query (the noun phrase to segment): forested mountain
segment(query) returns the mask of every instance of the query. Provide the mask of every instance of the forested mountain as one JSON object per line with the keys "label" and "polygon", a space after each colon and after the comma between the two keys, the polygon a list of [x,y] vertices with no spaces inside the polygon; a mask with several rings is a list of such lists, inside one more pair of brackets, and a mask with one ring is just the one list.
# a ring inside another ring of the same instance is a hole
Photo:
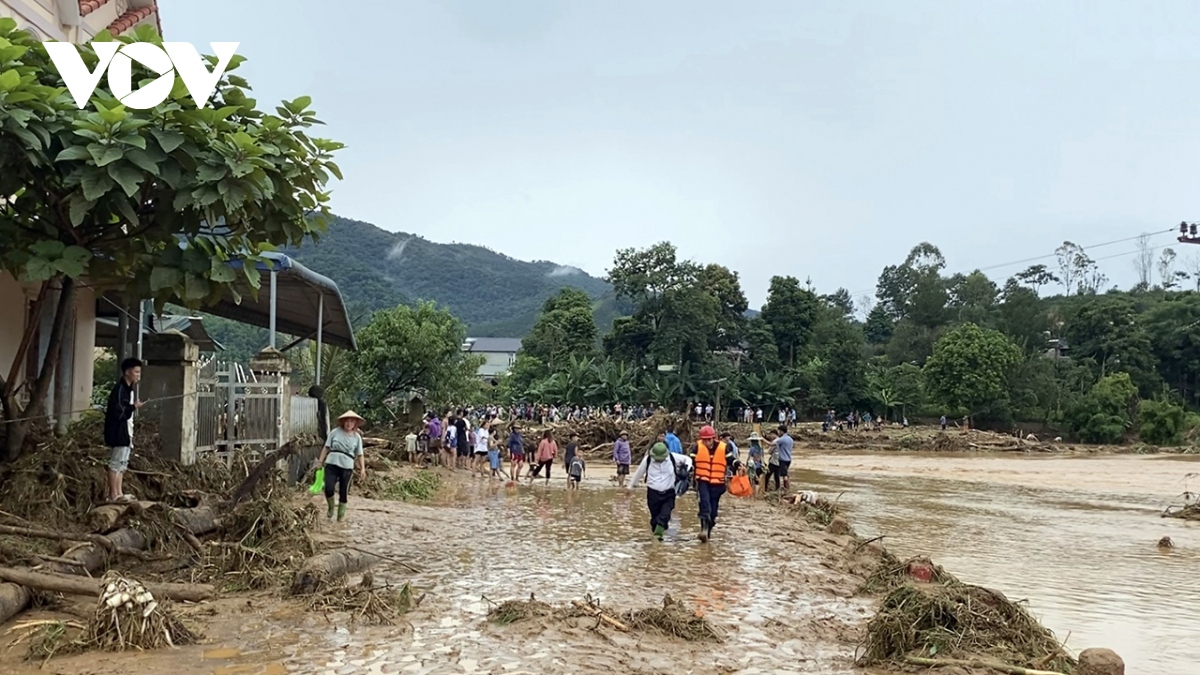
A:
{"label": "forested mountain", "polygon": [[349,305],[372,310],[431,299],[469,325],[471,334],[522,336],[532,327],[542,303],[563,287],[576,287],[595,300],[602,326],[612,323],[614,301],[599,299],[610,291],[606,283],[577,269],[546,261],[524,262],[476,245],[435,243],[411,234],[388,232],[372,224],[334,216],[327,233],[318,241],[287,252],[305,265],[335,281]]}
{"label": "forested mountain", "polygon": [[[311,269],[337,282],[356,328],[363,326],[373,311],[431,299],[466,324],[472,337],[523,337],[532,329],[542,304],[562,288],[573,287],[583,291],[591,300],[597,324],[606,333],[615,319],[631,310],[622,311],[608,284],[577,269],[546,261],[521,261],[483,247],[465,244],[439,244],[411,234],[388,232],[372,224],[335,216],[320,241],[284,251]],[[207,315],[204,322],[210,334],[227,348],[223,357],[243,362],[266,344],[266,330]]]}

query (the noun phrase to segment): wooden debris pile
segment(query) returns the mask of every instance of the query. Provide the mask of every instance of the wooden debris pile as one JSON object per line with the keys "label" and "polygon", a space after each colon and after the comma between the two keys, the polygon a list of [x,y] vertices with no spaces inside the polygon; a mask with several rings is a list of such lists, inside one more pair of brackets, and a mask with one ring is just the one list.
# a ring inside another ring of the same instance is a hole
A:
{"label": "wooden debris pile", "polygon": [[981,587],[952,582],[943,584],[904,584],[893,589],[884,599],[878,612],[869,622],[861,649],[860,666],[871,666],[887,664],[960,665],[964,662],[983,664],[999,672],[1039,674],[1072,672],[1076,663],[1051,632],[1037,621],[1024,607],[1007,599],[1002,593]]}

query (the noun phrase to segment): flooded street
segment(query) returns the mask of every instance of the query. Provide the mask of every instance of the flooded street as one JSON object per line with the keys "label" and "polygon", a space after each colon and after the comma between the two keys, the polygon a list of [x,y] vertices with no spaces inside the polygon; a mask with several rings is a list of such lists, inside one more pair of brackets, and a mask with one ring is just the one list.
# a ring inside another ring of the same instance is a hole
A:
{"label": "flooded street", "polygon": [[[411,583],[425,598],[397,627],[356,627],[345,614],[318,614],[272,596],[224,600],[195,610],[208,638],[204,645],[141,654],[91,654],[53,659],[54,673],[100,675],[171,672],[175,675],[247,675],[389,673],[853,673],[854,648],[873,602],[851,595],[858,582],[840,563],[848,538],[829,535],[775,506],[726,496],[713,544],[698,543],[694,493],[681,499],[665,543],[650,537],[643,491],[622,492],[609,484],[605,466],[577,492],[565,491],[562,481],[510,489],[459,473],[452,477],[434,505],[354,499],[347,524],[323,526],[322,538],[362,547],[395,559],[374,568],[376,582]],[[1177,457],[1054,457],[827,453],[796,456],[793,485],[841,496],[842,508],[860,535],[886,535],[885,544],[900,557],[927,553],[958,578],[1001,590],[1012,599],[1028,599],[1031,610],[1074,649],[1106,645],[1123,655],[1132,674],[1191,675],[1200,659],[1193,618],[1200,612],[1200,525],[1158,518],[1159,511],[1184,489],[1183,476],[1200,463]],[[667,593],[701,613],[726,636],[722,643],[692,643],[647,632],[621,633],[588,617],[539,617],[503,626],[487,621],[489,607],[530,596],[557,606],[595,597],[610,614],[658,606]],[[1178,548],[1161,553],[1154,544],[1163,536],[1171,536]],[[33,665],[21,665],[14,672],[39,672]]]}
{"label": "flooded street", "polygon": [[[725,497],[712,544],[699,544],[695,493],[681,497],[665,542],[652,539],[643,490],[617,491],[603,476],[587,481],[579,492],[567,492],[562,481],[510,489],[459,474],[441,496],[442,506],[354,499],[349,523],[327,526],[323,535],[396,558],[421,570],[415,575],[390,562],[374,567],[376,582],[410,583],[427,597],[400,627],[355,627],[342,615],[323,616],[268,600],[235,605],[208,619],[207,645],[138,656],[137,665],[125,654],[55,658],[57,673],[159,672],[246,675],[258,673],[631,673],[853,673],[853,647],[871,607],[870,600],[851,596],[860,579],[826,566],[851,539],[829,535],[766,503]],[[591,596],[616,617],[626,610],[660,607],[667,593],[703,615],[725,635],[724,642],[692,643],[646,631],[618,632],[588,617],[532,619],[504,626],[488,623],[487,612],[494,603],[531,596],[548,603],[564,606]]]}
{"label": "flooded street", "polygon": [[[962,580],[999,589],[1013,599],[1028,598],[1030,609],[1073,650],[1105,645],[1122,655],[1131,673],[1191,675],[1200,659],[1195,620],[1200,611],[1200,524],[1158,517],[1185,490],[1184,474],[1200,471],[1200,458],[1171,456],[1099,456],[1075,458],[1007,455],[844,454],[805,455],[792,465],[799,480],[832,492],[847,491],[841,500],[854,527],[865,536],[884,534],[887,547],[899,556],[926,554]],[[1156,541],[1170,535],[1177,548],[1159,552]],[[1200,486],[1200,478],[1191,479],[1191,490]]]}

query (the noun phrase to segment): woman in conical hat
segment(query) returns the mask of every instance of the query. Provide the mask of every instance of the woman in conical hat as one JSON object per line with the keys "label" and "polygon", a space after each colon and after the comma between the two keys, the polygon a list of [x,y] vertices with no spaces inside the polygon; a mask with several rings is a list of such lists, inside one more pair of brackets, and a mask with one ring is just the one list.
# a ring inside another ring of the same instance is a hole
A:
{"label": "woman in conical hat", "polygon": [[328,507],[327,518],[333,519],[335,511],[335,490],[339,498],[336,504],[337,521],[343,521],[347,506],[349,485],[354,469],[358,468],[360,479],[365,481],[365,461],[362,437],[358,430],[365,421],[362,417],[353,411],[347,411],[338,418],[338,427],[332,429],[318,459],[318,465],[324,467],[325,474],[324,491]]}

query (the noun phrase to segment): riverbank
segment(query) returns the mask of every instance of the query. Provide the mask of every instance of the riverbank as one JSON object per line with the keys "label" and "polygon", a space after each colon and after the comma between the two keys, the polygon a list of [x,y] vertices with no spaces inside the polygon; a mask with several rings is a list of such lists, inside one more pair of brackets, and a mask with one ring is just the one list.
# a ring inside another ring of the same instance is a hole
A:
{"label": "riverbank", "polygon": [[[419,573],[387,560],[372,569],[376,583],[409,583],[423,599],[397,626],[356,626],[345,613],[311,613],[301,602],[263,593],[221,600],[187,610],[207,638],[199,645],[134,655],[88,654],[53,659],[58,673],[219,673],[494,672],[498,673],[677,672],[683,663],[693,673],[855,672],[856,651],[877,602],[855,592],[879,566],[883,548],[761,500],[726,499],[713,543],[698,544],[694,495],[681,499],[665,543],[650,538],[643,493],[614,490],[607,481],[607,468],[596,467],[579,492],[567,492],[558,476],[548,488],[540,482],[512,489],[459,471],[436,470],[443,488],[430,504],[353,498],[349,521],[341,526],[321,523],[319,537],[327,546],[345,542],[403,561]],[[500,625],[488,620],[488,611],[504,601],[531,596],[558,607],[592,596],[614,614],[659,606],[666,594],[702,615],[724,636],[721,642],[691,643],[649,632],[628,634],[581,616]],[[7,673],[36,672],[15,650],[0,650],[0,669]],[[71,616],[60,612],[22,615],[21,620]],[[389,478],[412,477],[414,469],[406,465]]]}

